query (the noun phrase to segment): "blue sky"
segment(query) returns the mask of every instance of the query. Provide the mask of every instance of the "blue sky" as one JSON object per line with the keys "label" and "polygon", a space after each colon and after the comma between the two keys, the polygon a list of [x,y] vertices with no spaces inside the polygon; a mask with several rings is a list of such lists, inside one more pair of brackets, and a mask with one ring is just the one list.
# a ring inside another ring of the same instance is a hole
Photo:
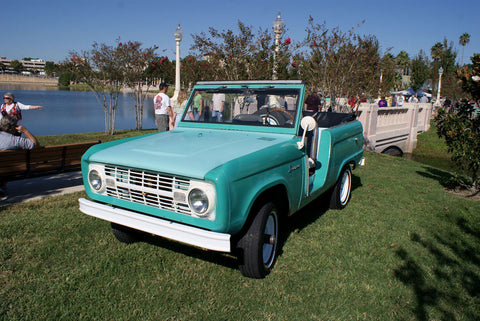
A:
{"label": "blue sky", "polygon": [[175,44],[173,33],[180,22],[184,35],[181,45],[181,57],[188,55],[192,42],[192,34],[207,32],[209,27],[221,30],[235,30],[239,20],[255,29],[270,29],[279,10],[286,24],[287,34],[294,41],[303,39],[306,35],[305,30],[310,14],[318,24],[325,21],[328,28],[339,27],[344,32],[365,20],[357,32],[376,36],[384,53],[389,47],[394,55],[404,49],[412,58],[422,49],[430,55],[430,48],[437,42],[441,42],[446,37],[458,51],[457,60],[461,60],[462,50],[458,42],[459,36],[465,32],[471,35],[470,43],[465,47],[465,62],[475,53],[480,53],[480,0],[418,0],[414,1],[342,0],[331,1],[315,0],[302,1],[238,0],[165,1],[133,0],[71,0],[19,1],[3,0],[0,8],[2,15],[0,33],[3,43],[0,48],[0,56],[15,59],[30,57],[39,58],[49,61],[63,61],[71,50],[89,50],[94,42],[114,44],[116,39],[138,41],[147,47],[155,45],[159,47],[157,53],[174,58]]}

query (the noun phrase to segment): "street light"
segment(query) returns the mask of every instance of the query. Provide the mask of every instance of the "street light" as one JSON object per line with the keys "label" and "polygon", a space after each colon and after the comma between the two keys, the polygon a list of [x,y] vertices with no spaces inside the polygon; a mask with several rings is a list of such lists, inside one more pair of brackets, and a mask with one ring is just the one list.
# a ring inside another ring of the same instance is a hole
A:
{"label": "street light", "polygon": [[438,71],[439,75],[439,80],[438,87],[437,96],[436,100],[435,105],[440,107],[441,106],[440,101],[441,84],[441,80],[443,72],[444,71],[442,67],[440,67]]}
{"label": "street light", "polygon": [[274,62],[272,79],[275,80],[277,79],[277,56],[279,52],[280,37],[283,31],[285,23],[281,17],[280,12],[279,12],[276,18],[273,22],[273,27],[275,35],[275,41]]}
{"label": "street light", "polygon": [[181,28],[179,23],[178,26],[176,30],[174,31],[174,35],[176,43],[176,58],[175,79],[175,87],[174,94],[172,98],[172,103],[176,105],[180,89],[180,43],[182,39],[183,35],[183,32]]}

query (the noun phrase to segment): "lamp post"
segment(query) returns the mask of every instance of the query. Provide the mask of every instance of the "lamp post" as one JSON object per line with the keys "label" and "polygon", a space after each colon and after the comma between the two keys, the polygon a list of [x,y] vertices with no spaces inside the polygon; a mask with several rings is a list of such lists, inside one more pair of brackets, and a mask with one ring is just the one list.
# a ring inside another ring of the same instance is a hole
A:
{"label": "lamp post", "polygon": [[277,79],[277,58],[279,51],[280,37],[283,31],[284,26],[285,24],[279,12],[276,18],[273,22],[273,28],[275,35],[275,41],[274,62],[272,79],[275,80]]}
{"label": "lamp post", "polygon": [[183,32],[179,24],[177,28],[174,32],[175,42],[176,40],[176,56],[175,77],[175,87],[174,94],[172,98],[172,103],[175,104],[177,103],[179,93],[180,89],[180,43],[182,39],[183,35]]}
{"label": "lamp post", "polygon": [[443,68],[441,66],[438,71],[439,75],[439,79],[437,95],[436,102],[435,101],[435,106],[441,106],[440,102],[441,84],[441,80],[443,72]]}

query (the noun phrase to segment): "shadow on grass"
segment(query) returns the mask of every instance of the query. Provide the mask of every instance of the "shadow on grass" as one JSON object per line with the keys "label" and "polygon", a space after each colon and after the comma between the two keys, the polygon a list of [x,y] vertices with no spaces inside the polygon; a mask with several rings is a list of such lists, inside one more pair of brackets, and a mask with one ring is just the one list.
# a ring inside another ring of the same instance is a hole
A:
{"label": "shadow on grass", "polygon": [[[313,223],[322,216],[329,210],[329,205],[331,193],[331,189],[320,196],[289,218],[288,227],[289,225],[288,235],[296,230],[301,230]],[[361,180],[359,176],[352,175],[352,193],[358,188],[362,186]]]}
{"label": "shadow on grass", "polygon": [[188,245],[174,241],[164,238],[151,235],[147,235],[141,240],[149,244],[167,249],[181,254],[199,259],[218,265],[223,266],[227,268],[237,270],[238,268],[238,263],[236,257],[232,254],[213,251],[208,250]]}
{"label": "shadow on grass", "polygon": [[[142,234],[140,241],[156,246],[161,247],[179,253],[231,269],[238,270],[238,262],[237,258],[234,254],[211,251],[184,244],[164,238],[148,234]],[[291,233],[296,230],[300,230],[313,223],[325,213],[329,208],[329,204],[330,190],[313,201],[287,220],[285,234],[280,242],[278,249],[277,256],[281,256],[283,244],[288,238]],[[352,175],[352,192],[362,185],[359,176]]]}
{"label": "shadow on grass", "polygon": [[455,176],[452,174],[448,172],[438,169],[432,167],[428,167],[424,166],[425,172],[421,172],[417,171],[417,175],[418,174],[424,177],[438,181],[443,187],[448,188],[450,189],[455,187]]}
{"label": "shadow on grass", "polygon": [[[480,296],[480,231],[469,226],[469,222],[463,218],[452,218],[453,227],[441,235],[434,233],[431,238],[421,236],[415,233],[411,238],[412,242],[423,250],[413,250],[409,252],[403,248],[396,251],[396,254],[404,263],[394,271],[396,277],[413,291],[416,299],[414,311],[417,320],[428,320],[432,319],[447,320],[480,320],[480,312],[479,302]],[[426,257],[418,253],[425,253],[426,249]]]}

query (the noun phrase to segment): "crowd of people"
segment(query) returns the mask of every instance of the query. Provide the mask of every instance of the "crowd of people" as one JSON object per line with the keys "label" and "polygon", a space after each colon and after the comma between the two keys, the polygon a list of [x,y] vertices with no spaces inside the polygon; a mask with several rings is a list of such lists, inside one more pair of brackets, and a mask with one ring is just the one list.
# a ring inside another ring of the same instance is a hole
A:
{"label": "crowd of people", "polygon": [[386,97],[382,95],[378,101],[378,106],[381,107],[401,107],[403,106],[405,102],[412,103],[429,103],[430,101],[427,95],[421,95],[419,98],[416,94],[406,97],[401,93],[397,94]]}
{"label": "crowd of people", "polygon": [[[4,102],[0,107],[0,150],[32,149],[40,145],[37,139],[27,128],[22,125],[22,110],[40,109],[44,106],[30,105],[26,105],[15,101],[15,97],[13,93],[8,92],[3,95]],[[7,198],[6,181],[0,178],[0,200],[3,200]]]}

